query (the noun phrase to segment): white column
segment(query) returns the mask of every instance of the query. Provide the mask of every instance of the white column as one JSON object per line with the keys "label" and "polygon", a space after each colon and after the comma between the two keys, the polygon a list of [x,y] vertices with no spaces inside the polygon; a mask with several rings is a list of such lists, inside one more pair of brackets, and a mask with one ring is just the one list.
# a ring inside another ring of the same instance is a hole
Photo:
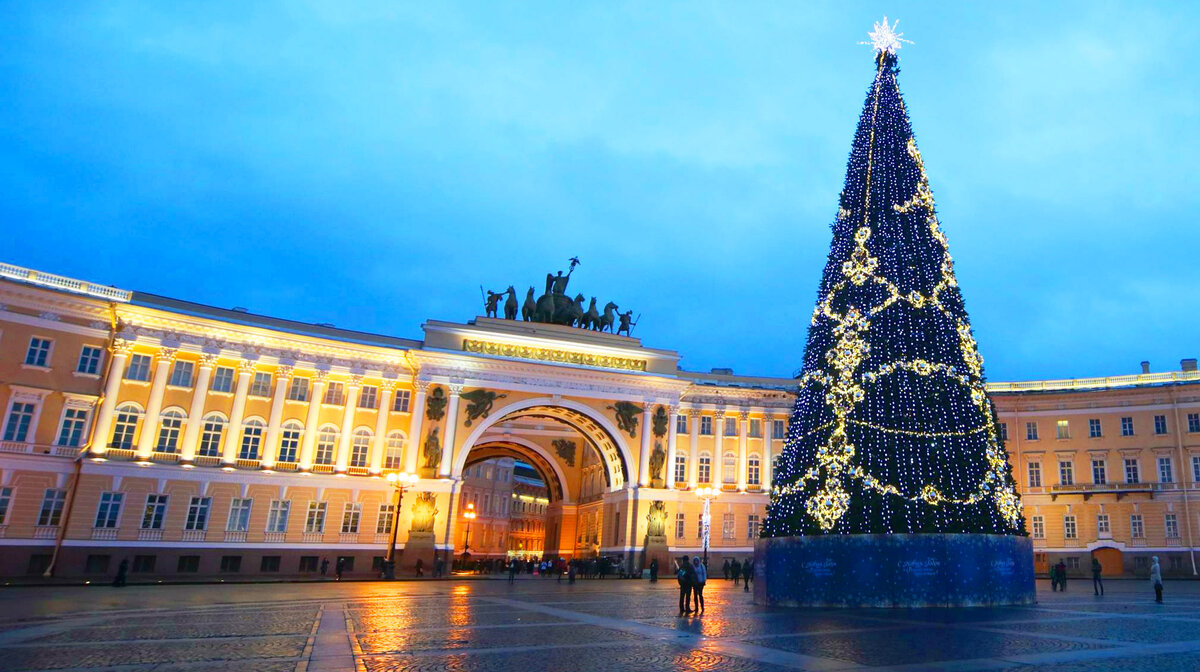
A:
{"label": "white column", "polygon": [[345,473],[348,467],[350,455],[350,449],[356,411],[358,394],[362,380],[362,376],[354,375],[346,386],[345,403],[335,462],[335,473]]}
{"label": "white column", "polygon": [[278,368],[275,374],[275,386],[262,453],[261,466],[265,468],[273,468],[276,463],[278,454],[278,440],[285,400],[293,367],[284,365]]}
{"label": "white column", "polygon": [[449,477],[451,473],[454,444],[458,420],[458,411],[460,395],[464,387],[460,384],[449,385],[450,398],[448,405],[443,443],[441,449],[442,454],[438,472],[439,477]]}
{"label": "white column", "polygon": [[381,474],[386,444],[386,438],[392,392],[395,386],[395,381],[383,380],[379,386],[377,416],[375,426],[374,441],[369,462],[369,474]]}
{"label": "white column", "polygon": [[761,481],[763,490],[771,491],[772,483],[772,456],[773,422],[774,418],[770,411],[764,413],[763,425],[762,452]]}
{"label": "white column", "polygon": [[667,409],[669,419],[668,432],[666,488],[671,489],[676,489],[675,470],[675,465],[677,457],[677,416],[678,408],[668,404]]}
{"label": "white column", "polygon": [[312,379],[312,389],[307,411],[298,468],[302,471],[310,471],[313,465],[314,448],[318,430],[319,414],[327,377],[327,371],[316,371]]}
{"label": "white column", "polygon": [[651,444],[651,438],[652,400],[644,400],[641,422],[641,439],[639,461],[639,470],[638,481],[639,487],[647,487],[650,483],[649,467]]}
{"label": "white column", "polygon": [[176,350],[168,348],[163,348],[158,353],[153,375],[150,394],[145,410],[141,431],[136,446],[136,457],[141,460],[149,459],[153,451],[169,369],[176,356]]}
{"label": "white column", "polygon": [[418,458],[420,453],[422,438],[422,431],[426,408],[426,393],[430,383],[423,381],[414,381],[414,396],[410,409],[410,428],[405,453],[404,467],[406,472],[417,473]]}
{"label": "white column", "polygon": [[193,461],[197,451],[198,441],[203,424],[203,418],[205,403],[212,372],[217,359],[215,355],[203,355],[198,364],[197,376],[194,382],[193,394],[182,441],[180,461],[184,463],[189,463]]}
{"label": "white column", "polygon": [[126,363],[133,348],[133,343],[129,341],[117,341],[112,348],[112,359],[108,372],[108,378],[105,386],[104,397],[96,416],[93,428],[91,453],[99,455],[107,452],[113,415],[117,404],[121,381],[124,375]]}
{"label": "white column", "polygon": [[714,417],[714,453],[712,469],[713,481],[713,487],[720,489],[723,488],[724,477],[723,472],[723,445],[725,420],[724,407],[718,407]]}
{"label": "white column", "polygon": [[223,449],[222,463],[228,465],[236,463],[239,442],[241,438],[242,424],[247,394],[251,377],[254,371],[255,361],[249,360],[241,360],[238,365],[238,371],[235,392]]}
{"label": "white column", "polygon": [[745,410],[741,410],[738,415],[739,430],[738,437],[738,464],[737,487],[739,492],[745,492],[747,488],[747,471],[748,453],[747,449],[749,416],[749,412]]}
{"label": "white column", "polygon": [[699,445],[699,429],[701,414],[700,409],[694,408],[688,409],[689,423],[689,440],[690,462],[688,469],[688,488],[693,491],[698,487]]}

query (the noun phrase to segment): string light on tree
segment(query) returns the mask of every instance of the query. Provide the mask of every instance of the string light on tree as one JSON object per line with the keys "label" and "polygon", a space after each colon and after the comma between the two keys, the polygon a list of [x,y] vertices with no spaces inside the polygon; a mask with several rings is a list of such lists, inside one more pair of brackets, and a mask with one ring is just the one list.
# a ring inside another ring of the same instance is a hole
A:
{"label": "string light on tree", "polygon": [[906,41],[886,17],[868,34],[876,51],[876,74],[866,99],[850,156],[827,264],[812,317],[796,403],[782,455],[779,460],[763,535],[966,532],[1024,534],[1021,506],[987,393],[982,365],[925,170],[897,84],[897,52]]}

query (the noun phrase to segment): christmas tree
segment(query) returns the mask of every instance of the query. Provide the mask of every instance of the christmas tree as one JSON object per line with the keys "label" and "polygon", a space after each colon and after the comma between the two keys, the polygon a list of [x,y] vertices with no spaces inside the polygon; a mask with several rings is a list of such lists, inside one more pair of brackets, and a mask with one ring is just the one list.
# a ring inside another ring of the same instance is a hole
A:
{"label": "christmas tree", "polygon": [[1020,503],[987,391],[982,366],[924,168],[897,83],[897,51],[902,41],[885,19],[871,35],[876,51],[876,74],[865,101],[850,156],[828,260],[812,317],[798,392],[785,446],[778,461],[763,537],[815,534],[928,533],[1025,534]]}

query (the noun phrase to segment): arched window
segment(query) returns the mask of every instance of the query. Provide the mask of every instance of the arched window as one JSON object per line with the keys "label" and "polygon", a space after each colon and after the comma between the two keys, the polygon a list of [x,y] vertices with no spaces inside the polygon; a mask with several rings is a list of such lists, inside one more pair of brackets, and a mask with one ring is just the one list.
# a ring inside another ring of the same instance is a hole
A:
{"label": "arched window", "polygon": [[711,469],[712,459],[710,453],[704,452],[699,455],[698,462],[698,482],[704,484],[711,484]]}
{"label": "arched window", "polygon": [[674,478],[676,483],[687,483],[687,456],[681,453],[677,453],[674,468]]}
{"label": "arched window", "polygon": [[134,448],[134,443],[138,425],[142,412],[136,404],[123,404],[117,408],[115,418],[112,437],[109,448],[130,450]]}
{"label": "arched window", "polygon": [[198,452],[199,456],[216,457],[221,456],[221,445],[226,424],[225,419],[216,413],[205,417]]}
{"label": "arched window", "polygon": [[404,433],[398,431],[394,431],[388,435],[386,443],[386,452],[383,465],[385,469],[394,470],[398,470],[402,468],[402,461],[405,439]]}
{"label": "arched window", "polygon": [[354,432],[350,458],[350,466],[364,468],[368,466],[369,453],[373,435],[370,429],[360,428]]}
{"label": "arched window", "polygon": [[331,465],[334,463],[336,447],[338,440],[338,430],[331,424],[320,429],[317,439],[314,463],[321,465]]}
{"label": "arched window", "polygon": [[178,443],[182,424],[186,417],[180,409],[170,409],[161,414],[160,428],[155,451],[161,453],[168,453],[172,454],[178,452]]}
{"label": "arched window", "polygon": [[280,441],[278,462],[289,463],[296,463],[300,444],[303,432],[303,425],[297,421],[292,420],[283,425],[280,435]]}
{"label": "arched window", "polygon": [[255,460],[260,458],[260,452],[263,433],[265,426],[263,422],[255,417],[246,421],[243,426],[242,441],[238,458],[246,460]]}
{"label": "arched window", "polygon": [[737,482],[737,456],[735,452],[731,451],[724,452],[722,463],[722,481],[726,484],[733,484]]}
{"label": "arched window", "polygon": [[761,460],[759,455],[755,454],[751,454],[748,459],[747,466],[747,486],[759,486],[761,482]]}

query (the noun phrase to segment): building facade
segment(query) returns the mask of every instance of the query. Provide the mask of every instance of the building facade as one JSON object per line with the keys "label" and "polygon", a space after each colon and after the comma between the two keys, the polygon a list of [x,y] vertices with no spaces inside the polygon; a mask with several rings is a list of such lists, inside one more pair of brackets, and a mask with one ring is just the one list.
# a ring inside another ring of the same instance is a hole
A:
{"label": "building facade", "polygon": [[[676,352],[643,346],[639,339],[560,326],[491,318],[459,323],[428,321],[421,340],[373,335],[211,307],[0,265],[0,562],[0,576],[27,580],[46,575],[72,580],[109,576],[124,559],[134,581],[205,576],[307,575],[342,557],[351,576],[378,573],[394,527],[400,563],[414,562],[416,541],[432,534],[437,553],[454,554],[464,546],[464,498],[487,493],[485,508],[530,498],[541,513],[540,537],[518,538],[549,556],[607,555],[636,567],[645,547],[649,507],[660,500],[667,507],[667,538],[672,552],[694,554],[702,550],[703,526],[697,487],[711,484],[720,492],[711,505],[710,556],[739,558],[750,554],[767,504],[772,462],[783,446],[794,380],[680,371]],[[991,385],[1042,565],[1061,556],[1072,566],[1094,551],[1105,556],[1106,571],[1136,573],[1151,554],[1163,555],[1166,571],[1191,576],[1199,511],[1192,508],[1200,472],[1200,374],[1192,370],[1106,379]],[[497,554],[513,552],[513,533],[497,515],[487,539]],[[545,494],[526,493],[512,475],[516,459],[533,467]],[[417,473],[397,512],[387,472]],[[506,468],[511,482],[502,496],[493,475]]]}

